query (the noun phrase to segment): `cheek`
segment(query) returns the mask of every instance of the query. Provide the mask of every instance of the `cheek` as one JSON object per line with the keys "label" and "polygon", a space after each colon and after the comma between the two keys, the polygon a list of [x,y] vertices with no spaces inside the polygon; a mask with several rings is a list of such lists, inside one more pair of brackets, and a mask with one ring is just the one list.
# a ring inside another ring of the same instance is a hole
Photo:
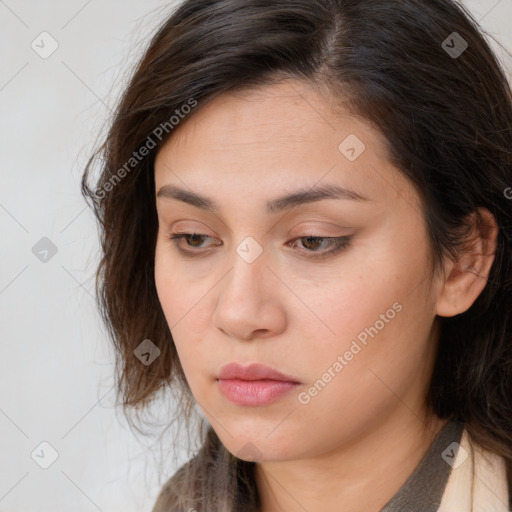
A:
{"label": "cheek", "polygon": [[193,388],[194,376],[199,361],[207,355],[205,345],[201,342],[205,337],[202,327],[208,316],[205,309],[208,303],[208,293],[207,284],[190,277],[190,273],[180,266],[178,261],[166,254],[166,249],[157,243],[155,254],[155,266],[154,273],[157,295],[167,323],[171,332],[181,364],[191,388]]}
{"label": "cheek", "polygon": [[171,259],[165,253],[165,248],[162,247],[161,243],[157,243],[155,254],[155,266],[154,270],[155,284],[158,298],[167,323],[173,337],[181,361],[182,359],[182,346],[180,333],[182,325],[185,324],[187,305],[190,301],[187,295],[189,289],[185,284],[183,276],[171,263]]}
{"label": "cheek", "polygon": [[[344,259],[340,265],[331,269],[329,276],[316,281],[295,279],[293,290],[296,296],[302,299],[303,304],[297,303],[297,308],[293,316],[298,323],[301,332],[307,333],[307,337],[315,341],[316,349],[310,350],[314,358],[325,363],[325,356],[332,357],[349,349],[352,340],[359,336],[362,342],[369,337],[365,330],[371,328],[377,321],[380,328],[382,323],[381,315],[386,315],[390,322],[395,322],[396,312],[392,305],[403,300],[403,288],[407,287],[406,280],[397,269],[377,263],[374,256],[365,257],[363,253],[358,253],[357,257]],[[317,350],[322,346],[322,351]]]}
{"label": "cheek", "polygon": [[[345,267],[339,278],[330,280],[329,284],[311,288],[306,295],[307,282],[296,288],[297,294],[305,294],[309,308],[319,315],[307,314],[309,321],[303,320],[301,332],[307,332],[309,341],[301,352],[308,362],[310,383],[314,383],[318,379],[330,382],[325,387],[331,389],[321,393],[327,402],[357,403],[362,400],[371,400],[374,406],[378,408],[378,400],[391,393],[384,383],[379,382],[379,377],[392,389],[401,389],[425,368],[428,353],[432,349],[428,339],[434,315],[433,304],[425,281],[426,259],[424,254],[398,254],[396,249],[384,246],[377,259],[374,254],[362,255]],[[329,378],[329,369],[337,378]],[[340,365],[339,357],[343,358]]]}
{"label": "cheek", "polygon": [[415,409],[415,397],[422,393],[422,382],[428,379],[428,353],[430,346],[426,334],[428,321],[423,322],[420,315],[421,294],[404,297],[397,292],[382,287],[377,295],[368,295],[361,304],[345,302],[346,310],[340,310],[338,317],[334,306],[327,319],[337,334],[337,338],[327,344],[317,335],[317,345],[309,344],[301,357],[309,379],[297,399],[297,417],[304,421],[295,424],[296,436],[305,435],[312,418],[315,418],[314,431],[322,433],[321,448],[326,449],[340,438],[350,440],[394,410],[403,409],[408,414],[407,408]]}
{"label": "cheek", "polygon": [[186,267],[169,246],[172,242],[159,238],[155,250],[155,260],[154,275],[157,294],[168,323],[170,328],[183,322],[189,314],[193,314],[193,306],[198,302],[200,294],[201,282],[195,274],[191,275],[190,268]]}
{"label": "cheek", "polygon": [[160,240],[157,244],[155,252],[154,276],[157,295],[169,327],[172,327],[177,318],[177,313],[175,300],[177,295],[175,291],[179,288],[180,284],[177,280],[178,275],[169,263],[170,259],[166,256]]}

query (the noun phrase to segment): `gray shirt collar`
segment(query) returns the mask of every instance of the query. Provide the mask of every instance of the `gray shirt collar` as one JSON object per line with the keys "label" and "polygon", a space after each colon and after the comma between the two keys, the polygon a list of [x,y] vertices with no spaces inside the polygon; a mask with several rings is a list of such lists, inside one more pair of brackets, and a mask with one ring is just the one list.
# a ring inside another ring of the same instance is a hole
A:
{"label": "gray shirt collar", "polygon": [[436,512],[439,508],[446,485],[452,468],[448,461],[455,458],[464,427],[464,423],[460,422],[450,421],[440,431],[432,443],[429,449],[412,474],[399,490],[379,512],[409,512],[413,511],[430,512]]}

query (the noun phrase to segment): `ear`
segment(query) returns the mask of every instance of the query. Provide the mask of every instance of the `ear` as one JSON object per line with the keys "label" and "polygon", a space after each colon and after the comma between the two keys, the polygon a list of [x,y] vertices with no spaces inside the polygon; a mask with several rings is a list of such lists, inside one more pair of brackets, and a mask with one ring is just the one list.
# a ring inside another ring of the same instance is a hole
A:
{"label": "ear", "polygon": [[471,214],[468,221],[471,227],[471,233],[465,249],[458,256],[457,261],[450,261],[446,268],[448,273],[438,297],[436,313],[440,316],[449,317],[465,312],[475,301],[486,285],[491,267],[494,260],[497,243],[498,228],[495,218],[489,210],[483,207],[476,208],[481,215],[481,223],[475,211]]}

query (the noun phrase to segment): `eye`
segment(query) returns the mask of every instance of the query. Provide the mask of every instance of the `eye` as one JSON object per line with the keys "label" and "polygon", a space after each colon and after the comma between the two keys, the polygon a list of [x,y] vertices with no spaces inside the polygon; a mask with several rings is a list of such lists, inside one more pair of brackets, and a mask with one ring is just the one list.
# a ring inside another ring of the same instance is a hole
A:
{"label": "eye", "polygon": [[[314,258],[335,254],[341,251],[349,246],[352,236],[330,237],[324,237],[308,235],[309,236],[298,237],[287,244],[297,248],[296,242],[299,240],[305,241],[299,249],[301,252],[310,253],[307,257]],[[168,238],[181,253],[188,256],[198,256],[205,252],[202,242],[206,239],[213,239],[209,235],[198,233],[169,233]],[[327,249],[321,250],[317,249],[323,245]],[[186,248],[183,247],[182,240],[186,243]],[[215,245],[221,245],[221,243]]]}
{"label": "eye", "polygon": [[[308,236],[300,237],[291,242],[302,240],[302,246],[306,248],[301,250],[314,254],[307,257],[320,257],[333,254],[341,251],[349,246],[352,236],[330,237],[324,237],[309,235]],[[325,250],[318,250],[318,247],[322,247],[322,244],[329,249]],[[293,246],[297,246],[294,242]]]}
{"label": "eye", "polygon": [[[169,238],[179,250],[186,253],[187,251],[183,249],[180,243],[182,239],[187,243],[187,247],[194,248],[201,248],[201,239],[208,238],[212,238],[205,234],[197,233],[170,233]],[[192,244],[188,244],[191,239]]]}

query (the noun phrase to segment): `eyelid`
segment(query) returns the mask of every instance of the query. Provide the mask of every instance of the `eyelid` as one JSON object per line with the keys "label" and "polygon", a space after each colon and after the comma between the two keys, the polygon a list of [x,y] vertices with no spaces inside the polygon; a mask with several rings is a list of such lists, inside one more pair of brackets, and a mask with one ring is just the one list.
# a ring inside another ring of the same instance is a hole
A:
{"label": "eyelid", "polygon": [[[334,256],[346,250],[351,244],[354,235],[336,236],[325,236],[314,234],[300,234],[302,236],[294,237],[286,243],[286,246],[296,247],[297,242],[303,239],[310,238],[314,238],[319,239],[323,242],[328,241],[330,249],[319,251],[310,250],[303,248],[297,248],[296,252],[298,252],[300,256],[310,260],[328,259],[330,256]],[[168,240],[172,243],[173,246],[182,256],[191,258],[205,256],[211,253],[214,247],[222,244],[222,243],[204,248],[195,248],[191,246],[184,248],[180,246],[180,242],[188,237],[196,236],[213,239],[216,238],[207,234],[198,232],[175,232],[171,231],[167,235]]]}
{"label": "eyelid", "polygon": [[332,224],[330,225],[322,221],[322,224],[317,226],[310,226],[312,225],[294,227],[294,228],[291,232],[290,236],[296,238],[307,236],[322,237],[329,238],[334,238],[342,236],[349,236],[342,234],[354,229],[349,226],[340,226]]}

